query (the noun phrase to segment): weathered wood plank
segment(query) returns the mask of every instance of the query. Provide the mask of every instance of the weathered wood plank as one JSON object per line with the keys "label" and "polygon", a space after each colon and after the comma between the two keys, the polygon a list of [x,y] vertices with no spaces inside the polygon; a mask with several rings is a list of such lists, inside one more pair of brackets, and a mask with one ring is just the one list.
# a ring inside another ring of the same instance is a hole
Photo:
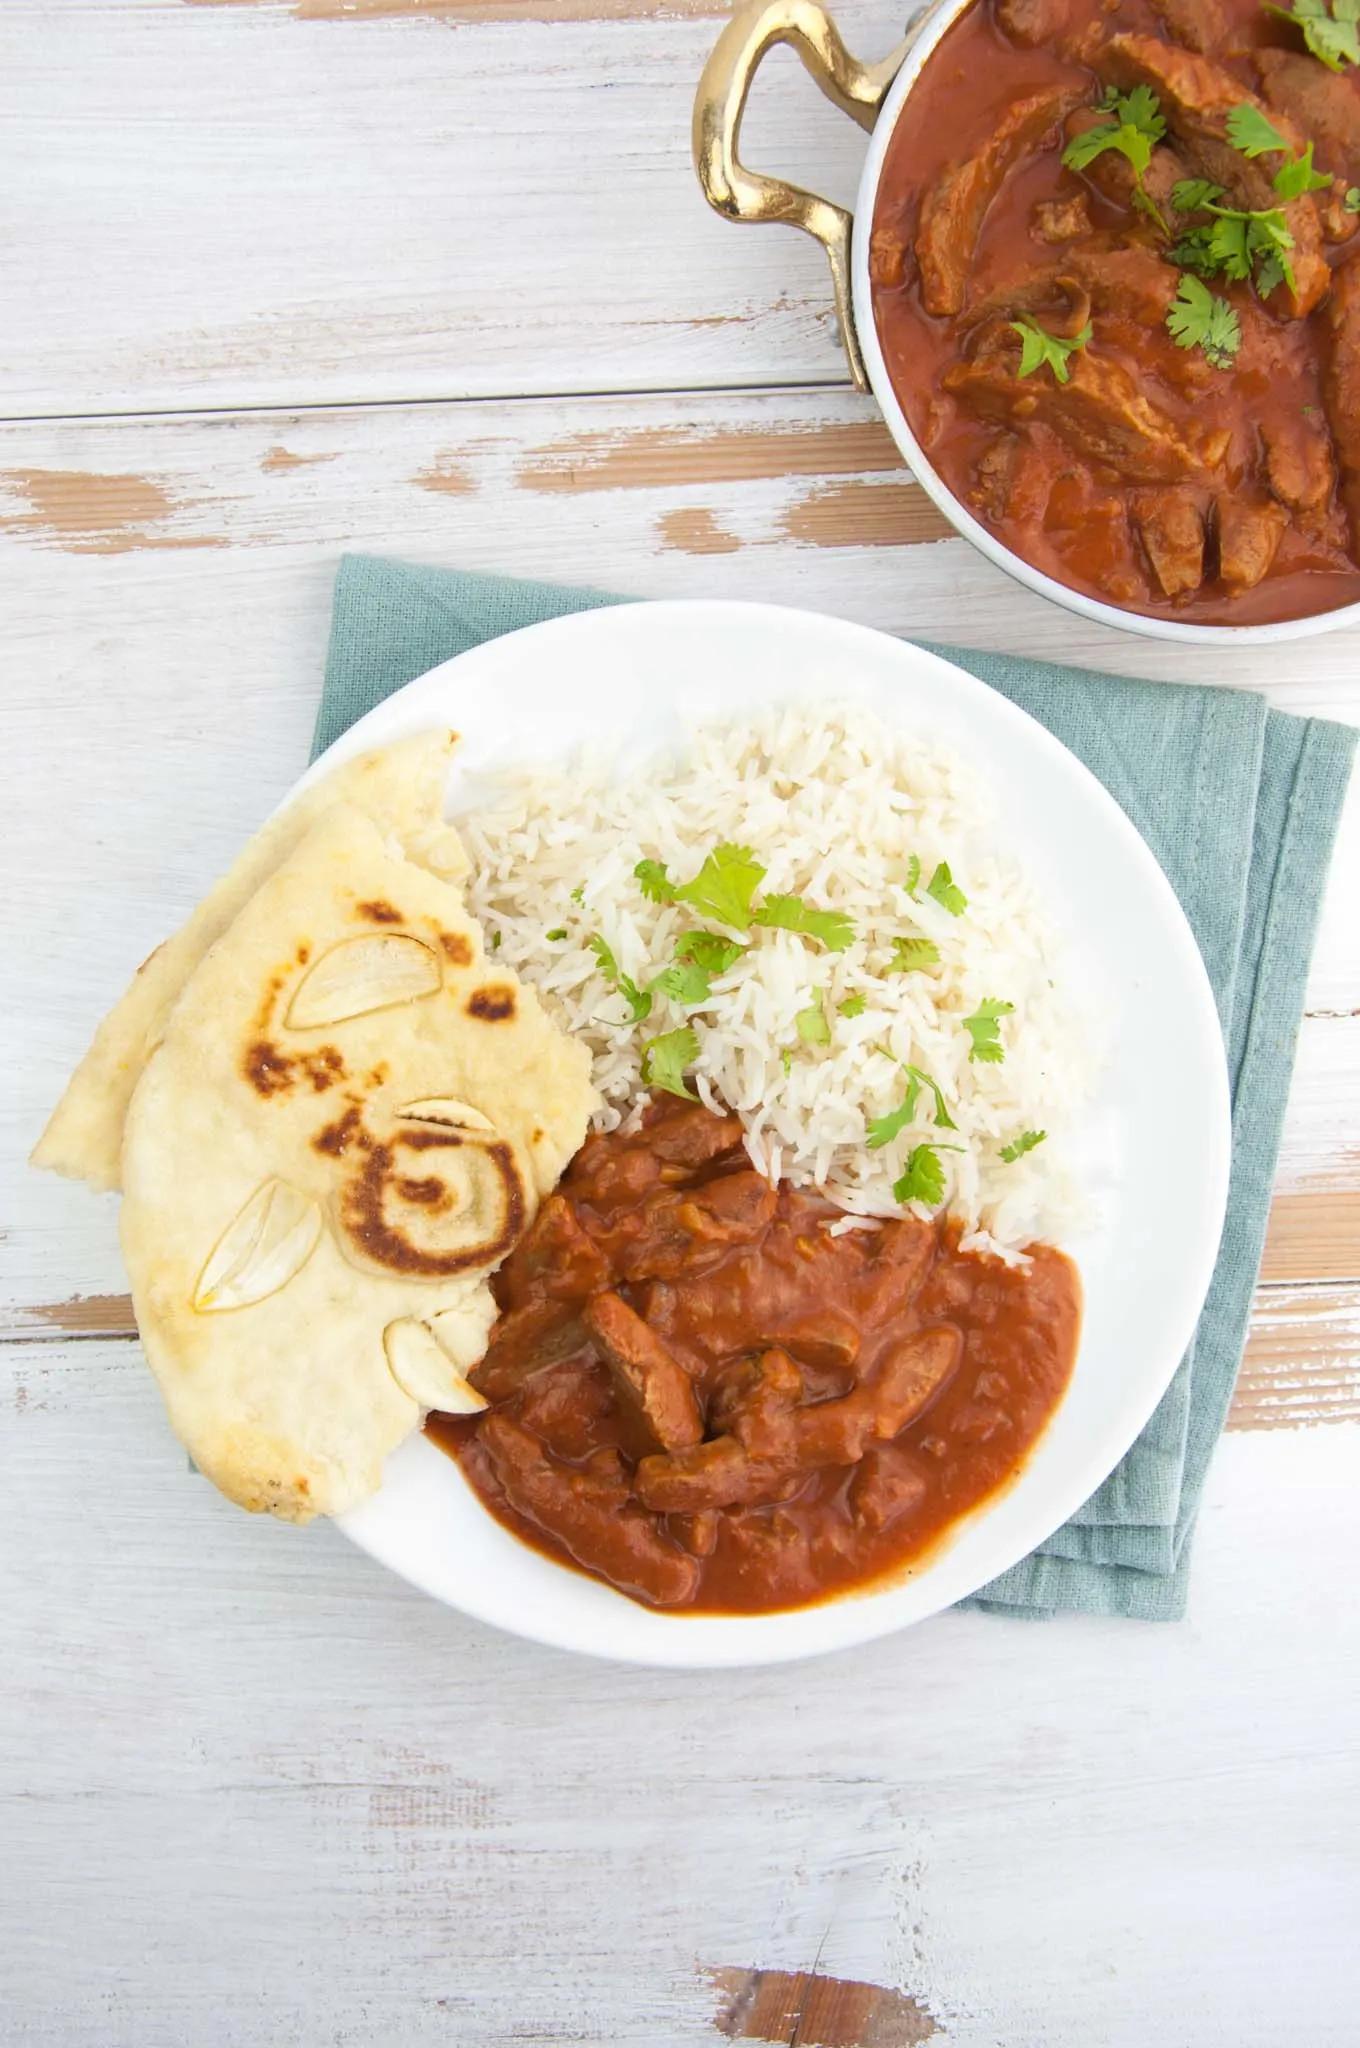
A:
{"label": "weathered wood plank", "polygon": [[1229,1430],[1253,1430],[1360,1421],[1360,1285],[1275,1285],[1258,1289],[1249,1340],[1228,1423]]}
{"label": "weathered wood plank", "polygon": [[[704,205],[690,164],[690,108],[701,69],[729,6],[722,0],[155,0],[5,0],[0,116],[23,175],[12,179],[0,279],[0,415],[721,386],[813,379],[846,382],[822,251],[791,231],[737,231]],[[788,55],[766,66],[745,125],[749,161],[849,200],[865,153],[863,133],[825,104]],[[902,9],[886,0],[845,0],[838,13],[850,42],[879,57],[901,37]]]}
{"label": "weathered wood plank", "polygon": [[[1250,1334],[1228,1425],[1229,1429],[1259,1429],[1360,1421],[1360,1282],[1349,1283],[1263,1284],[1257,1291]],[[74,1297],[56,1304],[0,1306],[0,1338],[22,1346],[30,1359],[36,1358],[35,1344],[49,1344],[56,1371],[81,1371],[80,1359],[70,1349],[72,1339],[131,1342],[136,1334],[130,1300],[123,1294]],[[18,1407],[26,1407],[30,1398],[26,1388]]]}
{"label": "weathered wood plank", "polygon": [[[0,1296],[11,1308],[123,1291],[110,1205],[24,1168],[23,1160],[96,1020],[136,966],[226,864],[303,765],[319,684],[334,563],[345,546],[666,595],[727,594],[820,606],[892,630],[999,645],[1097,666],[1222,679],[1218,658],[1097,631],[1018,591],[959,542],[883,546],[881,525],[850,507],[833,546],[789,537],[809,494],[846,489],[914,495],[868,405],[849,394],[817,392],[331,411],[297,414],[0,428],[0,594],[9,627],[11,698],[4,766],[6,847],[15,871],[43,881],[0,896],[0,940],[19,971],[0,977],[0,1039],[10,1079],[0,1111]],[[1360,1278],[1360,930],[1352,910],[1360,857],[1360,801],[1352,802],[1314,971],[1281,1170],[1282,1195],[1266,1271],[1274,1279]],[[1242,657],[1234,672],[1293,708],[1360,715],[1355,634]],[[673,523],[706,517],[735,547],[701,557],[676,544]]]}
{"label": "weathered wood plank", "polygon": [[0,1617],[1,2004],[10,2034],[45,2048],[138,2048],[163,2040],[235,2048],[309,2048],[317,2041],[475,2048],[713,2048],[740,1986],[814,1976],[843,2012],[852,1986],[881,1987],[954,2048],[1144,2048],[1153,2041],[1231,2044],[1285,2028],[1311,2048],[1349,2048],[1353,2023],[1349,1883],[1355,1820],[1353,1697],[1360,1660],[1360,1608],[1338,1592],[1338,1564],[1360,1541],[1354,1429],[1249,1432],[1226,1440],[1209,1479],[1188,1625],[1168,1631],[1076,1620],[1041,1630],[958,1614],[846,1656],[770,1671],[664,1676],[545,1653],[460,1620],[389,1577],[324,1526],[301,1532],[238,1513],[187,1470],[132,1346],[88,1343],[0,1350],[6,1479],[0,1491],[0,1554],[14,1560]]}

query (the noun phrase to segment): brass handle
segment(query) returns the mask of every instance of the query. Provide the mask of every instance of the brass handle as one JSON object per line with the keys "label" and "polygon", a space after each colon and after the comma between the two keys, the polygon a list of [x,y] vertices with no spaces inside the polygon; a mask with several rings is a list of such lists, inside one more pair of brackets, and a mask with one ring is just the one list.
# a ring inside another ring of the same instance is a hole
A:
{"label": "brass handle", "polygon": [[724,28],[706,64],[697,92],[693,120],[693,155],[700,184],[709,203],[728,218],[745,222],[782,222],[803,229],[823,244],[828,257],[841,333],[855,387],[863,391],[870,389],[853,316],[850,251],[853,217],[849,211],[794,184],[747,170],[737,155],[741,121],[755,72],[769,49],[782,42],[792,46],[823,95],[865,129],[872,130],[883,100],[932,6],[916,21],[900,46],[877,65],[863,66],[849,54],[833,20],[815,0],[747,0]]}

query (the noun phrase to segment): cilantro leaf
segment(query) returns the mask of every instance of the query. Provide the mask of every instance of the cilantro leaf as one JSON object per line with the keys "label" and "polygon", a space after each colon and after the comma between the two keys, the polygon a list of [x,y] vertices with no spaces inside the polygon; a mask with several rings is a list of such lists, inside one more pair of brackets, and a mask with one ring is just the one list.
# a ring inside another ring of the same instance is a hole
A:
{"label": "cilantro leaf", "polygon": [[1090,128],[1073,139],[1063,151],[1062,163],[1070,169],[1081,171],[1111,148],[1126,157],[1134,172],[1133,205],[1146,214],[1165,232],[1165,223],[1143,184],[1154,146],[1166,134],[1157,96],[1144,84],[1125,94],[1110,86],[1100,105],[1111,118]]}
{"label": "cilantro leaf", "polygon": [[866,1126],[866,1141],[869,1149],[881,1149],[891,1142],[912,1120],[919,1089],[909,1090],[906,1098],[898,1108],[880,1117],[869,1120]]}
{"label": "cilantro leaf", "polygon": [[1287,267],[1283,259],[1278,253],[1272,251],[1263,257],[1258,267],[1256,278],[1256,287],[1260,296],[1267,297],[1285,280]]}
{"label": "cilantro leaf", "polygon": [[1332,181],[1328,175],[1315,169],[1313,161],[1314,145],[1310,140],[1301,157],[1292,158],[1277,171],[1273,180],[1275,190],[1287,202],[1310,192],[1328,188]]}
{"label": "cilantro leaf", "polygon": [[704,931],[684,933],[677,942],[675,949],[677,960],[695,962],[714,977],[726,972],[747,949],[740,944],[715,933]]}
{"label": "cilantro leaf", "polygon": [[999,1036],[999,1019],[1013,1012],[1014,1005],[1001,999],[988,998],[984,1000],[973,1014],[961,1020],[972,1041],[969,1056],[970,1062],[999,1063],[1006,1057]]}
{"label": "cilantro leaf", "polygon": [[643,859],[638,862],[633,871],[635,878],[639,881],[643,895],[650,901],[661,903],[673,901],[675,892],[665,864],[653,859]]}
{"label": "cilantro leaf", "polygon": [[701,912],[737,929],[747,929],[751,920],[751,897],[767,870],[755,858],[751,849],[725,842],[714,848],[693,880],[672,890],[671,900],[688,904]]}
{"label": "cilantro leaf", "polygon": [[1217,265],[1211,251],[1214,225],[1202,225],[1189,230],[1167,253],[1169,262],[1181,268],[1206,276],[1214,275]]}
{"label": "cilantro leaf", "polygon": [[1360,214],[1360,186],[1354,186],[1347,189],[1342,203],[1344,212],[1353,215]]}
{"label": "cilantro leaf", "polygon": [[500,930],[495,930],[491,933],[490,944],[490,949],[493,953],[499,950],[502,943],[502,934]]}
{"label": "cilantro leaf", "polygon": [[1188,214],[1199,210],[1209,203],[1221,199],[1224,195],[1224,188],[1207,179],[1193,178],[1179,181],[1171,189],[1171,204],[1176,211]]}
{"label": "cilantro leaf", "polygon": [[[1286,153],[1290,144],[1260,108],[1245,101],[1229,111],[1226,122],[1229,140],[1240,153],[1251,160],[1270,152]],[[1301,157],[1290,157],[1275,173],[1272,182],[1277,193],[1288,203],[1309,192],[1328,188],[1332,179],[1314,168],[1313,155],[1314,146],[1310,141]]]}
{"label": "cilantro leaf", "polygon": [[682,1006],[692,1007],[707,1002],[712,994],[710,973],[703,965],[692,961],[677,961],[657,975],[650,985],[652,990],[658,990]]}
{"label": "cilantro leaf", "polygon": [[1222,275],[1237,282],[1251,279],[1255,268],[1255,287],[1263,298],[1283,280],[1294,286],[1293,272],[1286,252],[1295,245],[1285,215],[1279,208],[1248,212],[1205,201],[1201,209],[1214,217],[1209,224],[1192,229],[1169,253],[1170,261],[1204,276]]}
{"label": "cilantro leaf", "polygon": [[1265,10],[1301,28],[1307,50],[1330,70],[1339,73],[1347,63],[1360,64],[1360,5],[1357,0],[1332,0],[1330,14],[1325,0],[1295,0],[1292,10],[1265,0]]}
{"label": "cilantro leaf", "polygon": [[1034,1149],[1046,1139],[1046,1131],[1024,1131],[1011,1143],[1001,1148],[1000,1157],[1006,1163],[1015,1163],[1018,1159]]}
{"label": "cilantro leaf", "polygon": [[558,927],[546,932],[545,936],[548,941],[553,942],[565,940],[568,936],[567,927]]}
{"label": "cilantro leaf", "polygon": [[1073,139],[1063,151],[1063,162],[1069,169],[1082,170],[1103,153],[1113,148],[1127,157],[1140,180],[1150,161],[1152,149],[1165,133],[1165,121],[1160,111],[1158,98],[1147,85],[1140,85],[1127,94],[1120,94],[1116,88],[1109,87],[1101,103],[1102,110],[1111,118],[1088,129]]}
{"label": "cilantro leaf", "polygon": [[1164,236],[1169,234],[1169,228],[1158,207],[1140,180],[1136,178],[1131,195],[1131,201],[1133,208],[1147,216]]}
{"label": "cilantro leaf", "polygon": [[1294,274],[1286,252],[1294,246],[1294,238],[1281,211],[1272,209],[1247,216],[1246,242],[1249,256],[1257,262],[1256,290],[1264,298],[1283,280],[1293,290],[1295,282]]}
{"label": "cilantro leaf", "polygon": [[1166,313],[1166,324],[1177,346],[1186,349],[1198,346],[1212,367],[1228,369],[1241,344],[1240,323],[1236,312],[1227,300],[1213,293],[1195,276],[1186,274],[1181,277],[1178,291]]}
{"label": "cilantro leaf", "polygon": [[860,993],[847,998],[838,1005],[838,1014],[844,1018],[851,1019],[861,1015],[867,1007],[867,998]]}
{"label": "cilantro leaf", "polygon": [[798,895],[775,895],[767,897],[750,921],[757,926],[787,930],[817,938],[830,952],[843,952],[854,939],[854,927],[848,916],[841,912],[816,910]]}
{"label": "cilantro leaf", "polygon": [[1028,315],[1022,315],[1008,324],[1022,339],[1021,359],[1017,375],[1022,378],[1033,374],[1046,364],[1050,367],[1057,382],[1064,385],[1070,378],[1069,358],[1073,353],[1086,347],[1092,337],[1092,327],[1088,322],[1076,336],[1069,339],[1052,334]]}
{"label": "cilantro leaf", "polygon": [[579,885],[570,892],[570,900],[580,907],[584,902],[584,885]]}
{"label": "cilantro leaf", "polygon": [[822,1005],[818,1002],[800,1011],[795,1018],[795,1025],[800,1039],[807,1045],[825,1045],[831,1043],[831,1030]]}
{"label": "cilantro leaf", "polygon": [[[866,1127],[867,1142],[870,1149],[879,1149],[888,1143],[913,1120],[922,1085],[928,1080],[919,1070],[905,1065],[903,1070],[907,1075],[907,1085],[902,1103],[898,1109],[871,1121]],[[875,1048],[889,1059],[893,1057],[886,1047],[879,1046]]]}
{"label": "cilantro leaf", "polygon": [[893,942],[893,958],[886,971],[891,974],[916,971],[939,962],[941,957],[939,948],[934,941],[920,937],[896,937]]}
{"label": "cilantro leaf", "polygon": [[785,1047],[781,1053],[781,1062],[785,1076],[789,1075],[792,1069],[794,1054],[792,1049]]}
{"label": "cilantro leaf", "polygon": [[960,917],[967,908],[967,897],[954,883],[949,865],[942,862],[936,868],[927,887],[927,894],[954,917]]}
{"label": "cilantro leaf", "polygon": [[1154,142],[1161,139],[1165,132],[1166,123],[1161,115],[1158,97],[1149,85],[1143,84],[1122,95],[1115,87],[1108,87],[1102,101],[1103,109],[1114,113],[1122,124],[1133,126]]}
{"label": "cilantro leaf", "polygon": [[905,885],[907,894],[914,897],[920,881],[922,869],[920,858],[916,853],[909,855]]}
{"label": "cilantro leaf", "polygon": [[939,1127],[956,1130],[957,1126],[947,1110],[939,1084],[930,1076],[916,1067],[908,1065],[904,1070],[913,1081],[927,1088],[932,1092],[935,1102],[935,1111],[934,1122]]}
{"label": "cilantro leaf", "polygon": [[594,934],[586,939],[586,948],[594,954],[601,973],[616,989],[628,1004],[631,1012],[630,1022],[637,1022],[647,1017],[652,1007],[652,996],[650,991],[641,990],[619,967],[613,951],[602,935]]}
{"label": "cilantro leaf", "polygon": [[1289,146],[1286,139],[1273,124],[1262,109],[1249,102],[1243,102],[1230,109],[1226,117],[1228,140],[1238,152],[1251,159],[1271,151],[1287,151]]}
{"label": "cilantro leaf", "polygon": [[894,1198],[900,1203],[919,1202],[930,1208],[938,1207],[944,1196],[944,1171],[936,1148],[926,1143],[914,1148],[908,1156],[904,1172],[893,1186]]}
{"label": "cilantro leaf", "polygon": [[947,1111],[939,1085],[925,1071],[905,1063],[902,1068],[908,1079],[903,1101],[898,1109],[869,1122],[866,1128],[867,1143],[870,1149],[879,1149],[891,1141],[913,1120],[921,1091],[926,1088],[933,1094],[935,1102],[934,1122],[939,1127],[955,1130],[957,1126]]}
{"label": "cilantro leaf", "polygon": [[643,1049],[642,1078],[645,1086],[674,1094],[689,1100],[699,1099],[685,1083],[684,1071],[697,1057],[699,1048],[697,1035],[692,1027],[685,1026],[647,1041]]}

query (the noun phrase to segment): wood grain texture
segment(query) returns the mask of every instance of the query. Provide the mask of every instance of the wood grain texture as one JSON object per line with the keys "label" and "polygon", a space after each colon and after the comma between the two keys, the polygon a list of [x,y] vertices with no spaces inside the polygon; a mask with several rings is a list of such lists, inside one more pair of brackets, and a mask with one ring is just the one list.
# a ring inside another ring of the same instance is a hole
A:
{"label": "wood grain texture", "polygon": [[348,2048],[719,2048],[731,1971],[882,1987],[927,2013],[949,2048],[1233,2048],[1259,2037],[1350,2048],[1353,2036],[1354,1675],[1360,1666],[1360,1610],[1337,1587],[1360,1538],[1356,1427],[1238,1434],[1226,1441],[1209,1479],[1188,1622],[1175,1630],[1076,1620],[1039,1628],[958,1614],[856,1652],[795,1668],[692,1675],[631,1670],[543,1652],[470,1624],[391,1579],[328,1526],[299,1531],[240,1514],[188,1470],[131,1345],[0,1346],[0,1552],[14,1560],[0,1608],[0,2007],[5,2038],[45,2048],[309,2048],[339,2040]]}
{"label": "wood grain texture", "polygon": [[1258,1289],[1248,1345],[1228,1422],[1230,1430],[1256,1430],[1360,1422],[1360,1286],[1315,1284],[1295,1286],[1276,1284]]}
{"label": "wood grain texture", "polygon": [[[220,871],[303,766],[319,684],[334,563],[346,547],[670,596],[729,595],[820,606],[889,630],[1009,646],[1095,666],[1221,680],[1220,657],[1095,630],[1018,590],[958,541],[882,547],[873,534],[833,547],[788,538],[789,517],[811,489],[914,489],[893,476],[871,405],[846,393],[813,391],[339,411],[0,427],[0,592],[11,643],[10,743],[0,761],[7,847],[17,868],[43,884],[0,897],[0,936],[24,975],[0,977],[0,1028],[12,1065],[0,1115],[0,1294],[7,1312],[124,1291],[110,1204],[24,1167],[25,1156],[93,1026],[136,966]],[[1360,868],[1360,802],[1351,801],[1314,969],[1280,1171],[1280,1196],[1265,1272],[1275,1280],[1360,1280],[1360,1014],[1360,927],[1352,911]],[[1357,634],[1240,656],[1236,672],[1293,709],[1357,715]],[[84,548],[118,530],[120,510],[133,534],[226,546]],[[39,471],[87,480],[38,512],[25,480]],[[129,504],[127,478],[161,494]]]}
{"label": "wood grain texture", "polygon": [[[1258,1288],[1247,1346],[1227,1427],[1231,1430],[1281,1428],[1360,1421],[1360,1281],[1349,1283],[1267,1283]],[[63,1344],[75,1339],[133,1341],[137,1333],[130,1299],[125,1293],[74,1297],[55,1303],[0,1305],[0,1340]]]}
{"label": "wood grain texture", "polygon": [[782,2048],[914,2048],[939,2034],[934,2018],[913,1997],[886,1987],[824,1977],[817,1973],[728,1969],[713,1971],[713,1982],[724,1998],[715,2022],[719,2033],[730,2039],[777,2043]]}
{"label": "wood grain texture", "polygon": [[[0,1556],[0,2038],[44,2048],[712,2048],[725,2037],[869,2048],[938,2037],[954,2048],[1234,2048],[1258,2038],[1348,2048],[1354,2037],[1355,1700],[1360,1616],[1343,1576],[1360,1536],[1357,1328],[1360,1324],[1360,804],[1351,803],[1316,960],[1253,1339],[1198,1531],[1190,1621],[1174,1631],[1074,1620],[1039,1629],[956,1615],[869,1649],[794,1669],[689,1676],[595,1666],[496,1636],[420,1598],[322,1526],[302,1533],[238,1514],[185,1467],[129,1329],[111,1202],[25,1170],[22,1160],[95,1018],[293,780],[307,755],[335,558],[347,547],[667,595],[736,595],[815,605],[880,627],[1136,673],[1261,687],[1288,708],[1360,718],[1359,634],[1223,659],[1105,633],[1063,616],[934,532],[873,408],[847,393],[821,252],[796,234],[737,232],[704,209],[688,161],[689,105],[723,0],[6,0],[0,11],[0,123],[11,158],[0,260],[0,415],[68,415],[0,429],[0,613],[7,623],[0,795],[9,886],[0,896],[0,1338]],[[780,52],[765,67],[742,133],[748,160],[851,201],[864,143]],[[838,0],[851,46],[872,57],[898,39],[903,11],[880,0]]]}
{"label": "wood grain texture", "polygon": [[[238,5],[152,0],[4,0],[0,119],[14,158],[0,266],[0,416],[764,384],[805,379],[847,382],[822,250],[789,230],[737,230],[705,206],[689,158],[695,84],[727,8],[722,0],[251,0]],[[765,66],[743,132],[749,161],[850,201],[864,154],[863,133],[824,102],[787,52]],[[837,13],[853,46],[877,58],[900,39],[902,8],[885,0],[847,0]]]}
{"label": "wood grain texture", "polygon": [[453,25],[493,22],[629,22],[659,20],[720,19],[730,12],[729,0],[183,0],[183,5],[219,7],[264,7],[290,11],[294,19],[306,21],[352,22],[403,19],[439,21]]}

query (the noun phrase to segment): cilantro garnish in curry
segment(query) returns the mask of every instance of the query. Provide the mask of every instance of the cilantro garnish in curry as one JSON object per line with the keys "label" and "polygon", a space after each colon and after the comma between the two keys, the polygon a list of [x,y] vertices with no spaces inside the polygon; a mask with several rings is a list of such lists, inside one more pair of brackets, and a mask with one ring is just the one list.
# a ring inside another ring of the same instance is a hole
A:
{"label": "cilantro garnish in curry", "polygon": [[1006,545],[1055,580],[1126,609],[1154,613],[1171,608],[1200,623],[1263,623],[1360,601],[1360,0],[1300,0],[1289,10],[1230,0],[975,0],[929,58],[891,142],[881,176],[869,261],[886,367],[914,430],[946,484]]}
{"label": "cilantro garnish in curry", "polygon": [[1273,4],[1273,0],[1264,0],[1265,11],[1297,26],[1301,30],[1307,50],[1331,71],[1339,72],[1347,65],[1360,64],[1360,0],[1294,0],[1291,8]]}

